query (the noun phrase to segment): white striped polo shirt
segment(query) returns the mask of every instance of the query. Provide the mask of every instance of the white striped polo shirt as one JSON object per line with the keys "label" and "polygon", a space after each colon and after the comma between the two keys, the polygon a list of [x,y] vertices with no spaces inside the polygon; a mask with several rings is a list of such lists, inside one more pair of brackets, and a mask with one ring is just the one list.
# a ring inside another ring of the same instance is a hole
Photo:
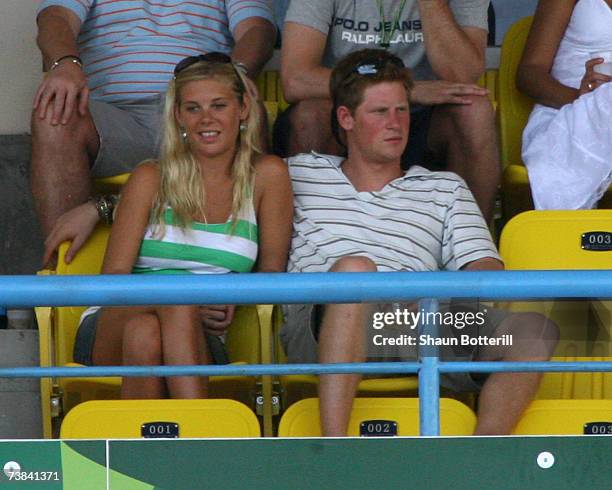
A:
{"label": "white striped polo shirt", "polygon": [[351,255],[367,256],[375,263],[380,271],[419,271],[458,270],[470,262],[485,257],[500,259],[480,211],[464,181],[452,172],[431,172],[421,167],[415,166],[377,192],[357,192],[340,168],[343,158],[313,153],[294,156],[288,160],[294,195],[294,228],[288,267],[289,272],[325,272],[340,258]]}
{"label": "white striped polo shirt", "polygon": [[274,23],[271,0],[208,0],[204,1],[184,0],[42,0],[38,11],[53,5],[65,7],[71,10],[78,16],[82,23],[78,38],[79,54],[83,61],[92,98],[108,102],[116,102],[148,97],[165,92],[175,64],[185,57],[215,51],[230,53],[234,45],[232,33],[240,22],[251,17],[262,17]]}
{"label": "white striped polo shirt", "polygon": [[234,230],[231,221],[219,224],[208,224],[194,221],[186,228],[177,227],[174,213],[170,208],[166,209],[164,216],[165,224],[165,233],[161,238],[156,234],[157,226],[153,225],[148,226],[141,244],[138,257],[132,271],[134,273],[163,274],[215,274],[233,272],[251,272],[256,260],[258,251],[258,229],[252,202],[246,208],[240,215]]}

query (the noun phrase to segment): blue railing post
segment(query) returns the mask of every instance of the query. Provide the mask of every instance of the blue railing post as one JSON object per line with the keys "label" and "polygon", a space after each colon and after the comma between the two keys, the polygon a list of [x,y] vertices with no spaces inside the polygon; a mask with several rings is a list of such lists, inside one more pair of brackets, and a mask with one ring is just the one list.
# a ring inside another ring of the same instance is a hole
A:
{"label": "blue railing post", "polygon": [[[439,388],[439,381],[440,375],[439,368],[438,347],[433,345],[427,345],[419,348],[419,355],[421,366],[419,373],[419,401],[420,423],[420,434],[424,436],[436,436],[440,435]],[[433,338],[438,338],[438,327],[435,314],[439,309],[439,302],[435,299],[424,299],[419,302],[419,310],[425,317],[425,321],[419,323],[417,345],[421,334],[429,335]]]}

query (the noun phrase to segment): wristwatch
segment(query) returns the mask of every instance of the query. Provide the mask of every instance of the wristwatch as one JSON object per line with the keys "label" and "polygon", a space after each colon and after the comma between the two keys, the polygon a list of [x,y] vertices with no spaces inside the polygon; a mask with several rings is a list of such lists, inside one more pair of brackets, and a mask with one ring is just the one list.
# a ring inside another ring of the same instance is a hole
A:
{"label": "wristwatch", "polygon": [[100,195],[89,198],[89,201],[93,203],[95,207],[99,217],[104,223],[108,225],[112,225],[114,216],[114,211],[118,202],[118,196],[110,194],[108,195]]}

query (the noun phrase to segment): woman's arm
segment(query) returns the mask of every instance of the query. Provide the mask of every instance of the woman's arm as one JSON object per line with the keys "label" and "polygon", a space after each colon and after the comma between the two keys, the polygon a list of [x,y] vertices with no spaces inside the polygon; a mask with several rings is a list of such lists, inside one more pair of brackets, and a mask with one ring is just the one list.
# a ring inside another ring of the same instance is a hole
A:
{"label": "woman's arm", "polygon": [[555,56],[571,17],[575,4],[575,0],[540,0],[538,4],[534,19],[517,73],[517,84],[518,88],[541,104],[556,108],[572,102],[580,95],[579,90],[563,85],[552,77],[551,72]]}
{"label": "woman's arm", "polygon": [[292,231],[293,217],[293,197],[288,169],[286,164],[278,157],[267,155],[261,157],[255,166],[256,171],[255,182],[255,200],[259,234],[259,251],[256,268],[258,272],[285,272]]}
{"label": "woman's arm", "polygon": [[122,190],[120,203],[117,208],[104,260],[102,272],[106,274],[130,274],[134,265],[143,238],[146,227],[149,222],[152,205],[159,183],[159,173],[156,163],[146,163],[137,167],[133,172]]}

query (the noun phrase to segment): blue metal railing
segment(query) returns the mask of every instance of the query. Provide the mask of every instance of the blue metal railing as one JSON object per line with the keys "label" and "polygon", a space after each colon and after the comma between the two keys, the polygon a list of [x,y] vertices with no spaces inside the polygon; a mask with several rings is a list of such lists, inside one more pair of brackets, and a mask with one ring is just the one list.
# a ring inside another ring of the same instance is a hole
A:
{"label": "blue metal railing", "polygon": [[[156,276],[153,282],[150,277],[138,275],[89,276],[0,276],[0,304],[9,307],[95,305],[112,306],[146,304],[264,304],[384,302],[437,298],[479,298],[483,300],[523,300],[561,298],[612,298],[612,271],[491,271],[484,272],[313,273],[309,274],[242,274],[199,276]],[[0,368],[0,377],[17,377],[144,376],[321,374],[344,373],[380,374],[387,373],[418,373],[422,435],[439,435],[439,374],[448,372],[612,371],[612,363],[533,362],[527,363],[489,362],[440,362],[436,355],[429,353],[419,362],[367,363],[322,365],[314,364],[230,366],[183,366],[48,368]],[[420,303],[425,311],[437,311],[437,301],[431,300]]]}

